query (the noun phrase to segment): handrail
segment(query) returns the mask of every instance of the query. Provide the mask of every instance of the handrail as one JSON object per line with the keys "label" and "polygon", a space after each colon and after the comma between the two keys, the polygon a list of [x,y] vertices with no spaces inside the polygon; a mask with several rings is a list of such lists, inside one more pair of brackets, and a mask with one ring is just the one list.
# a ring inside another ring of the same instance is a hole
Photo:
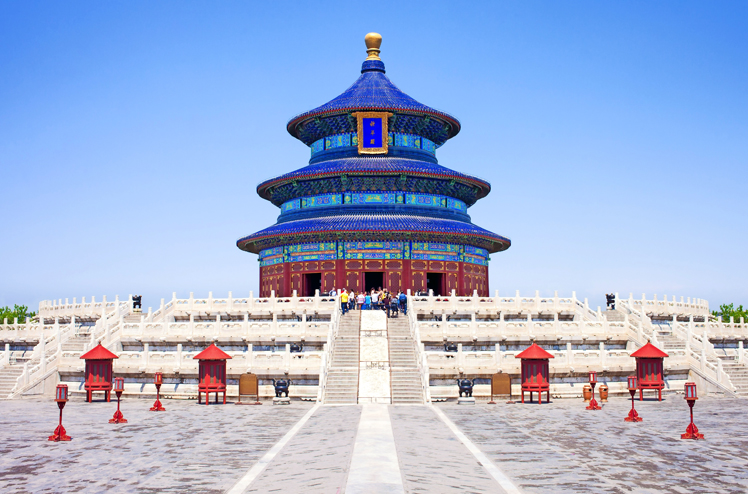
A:
{"label": "handrail", "polygon": [[408,315],[409,328],[415,347],[417,365],[420,376],[421,374],[422,394],[422,398],[426,404],[431,402],[430,385],[430,375],[427,356],[420,338],[420,333],[415,309],[413,305],[413,297],[408,295],[406,308]]}

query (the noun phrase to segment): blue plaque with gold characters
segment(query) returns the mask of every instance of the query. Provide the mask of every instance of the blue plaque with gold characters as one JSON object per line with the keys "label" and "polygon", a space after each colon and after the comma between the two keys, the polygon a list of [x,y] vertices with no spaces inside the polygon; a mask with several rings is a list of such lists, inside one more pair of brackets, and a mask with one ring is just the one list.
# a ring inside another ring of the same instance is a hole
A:
{"label": "blue plaque with gold characters", "polygon": [[388,151],[388,118],[393,114],[385,112],[358,112],[354,114],[357,118],[358,154],[386,154]]}

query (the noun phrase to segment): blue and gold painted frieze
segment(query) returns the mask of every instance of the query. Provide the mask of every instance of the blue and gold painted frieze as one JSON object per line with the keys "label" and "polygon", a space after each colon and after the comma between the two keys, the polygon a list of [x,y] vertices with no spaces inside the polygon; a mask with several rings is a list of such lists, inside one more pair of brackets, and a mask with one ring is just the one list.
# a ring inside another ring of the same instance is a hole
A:
{"label": "blue and gold painted frieze", "polygon": [[348,242],[344,241],[294,244],[264,250],[260,252],[260,260],[261,266],[268,266],[285,262],[314,261],[345,259],[368,260],[391,260],[402,259],[465,262],[486,266],[488,261],[488,251],[481,248],[466,245],[432,242],[370,241]]}
{"label": "blue and gold painted frieze", "polygon": [[390,241],[368,242],[343,242],[344,254],[344,259],[403,259],[403,242]]}
{"label": "blue and gold painted frieze", "polygon": [[[310,145],[311,153],[311,157],[320,152],[333,149],[347,147],[358,147],[358,133],[355,132],[341,134],[331,135],[317,140]],[[437,147],[435,143],[427,138],[412,134],[389,132],[387,140],[388,146],[393,146],[417,149],[420,149],[434,155]]]}
{"label": "blue and gold painted frieze", "polygon": [[328,194],[306,197],[285,202],[281,206],[281,214],[311,208],[343,205],[402,204],[411,206],[443,208],[462,213],[467,213],[467,204],[461,200],[440,195],[426,194],[417,194],[402,192],[348,192],[341,194]]}

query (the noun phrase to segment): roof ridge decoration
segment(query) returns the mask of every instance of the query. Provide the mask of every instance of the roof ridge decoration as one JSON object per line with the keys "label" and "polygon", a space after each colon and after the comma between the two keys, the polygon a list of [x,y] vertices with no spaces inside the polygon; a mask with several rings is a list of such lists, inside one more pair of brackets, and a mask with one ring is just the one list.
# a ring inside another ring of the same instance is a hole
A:
{"label": "roof ridge decoration", "polygon": [[[385,66],[379,56],[382,37],[377,33],[368,33],[365,38],[368,56],[362,65],[360,77],[344,92],[321,106],[293,117],[287,124],[287,131],[293,136],[308,145],[325,136],[348,131],[356,131],[349,121],[350,113],[358,111],[384,111],[393,113],[394,124],[398,114],[411,116],[424,121],[410,122],[411,130],[441,145],[460,131],[461,125],[455,117],[430,107],[419,102],[399,89],[385,74]],[[391,131],[404,132],[409,131],[392,127]],[[409,123],[407,118],[403,124]]]}

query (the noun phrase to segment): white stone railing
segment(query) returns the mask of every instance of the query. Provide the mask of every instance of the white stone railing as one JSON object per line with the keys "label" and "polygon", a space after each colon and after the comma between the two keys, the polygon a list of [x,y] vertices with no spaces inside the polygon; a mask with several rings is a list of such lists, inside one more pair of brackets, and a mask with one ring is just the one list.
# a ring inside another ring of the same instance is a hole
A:
{"label": "white stone railing", "polygon": [[287,311],[300,313],[305,311],[309,313],[316,311],[332,312],[335,307],[336,301],[335,297],[322,296],[298,297],[295,293],[290,297],[275,297],[273,292],[270,297],[264,298],[254,297],[252,291],[248,298],[234,298],[230,292],[228,298],[213,298],[211,291],[208,298],[194,298],[193,292],[188,299],[178,299],[174,297],[170,303],[174,304],[173,311],[186,312],[192,312],[196,311],[212,313],[223,312],[278,312]]}
{"label": "white stone railing", "polygon": [[433,312],[437,311],[450,312],[469,312],[482,313],[495,312],[516,314],[521,313],[535,314],[544,313],[559,313],[564,312],[574,314],[585,320],[599,320],[601,314],[590,309],[587,299],[583,301],[577,300],[575,291],[570,298],[559,297],[558,292],[554,292],[554,297],[540,297],[538,290],[532,297],[521,297],[518,290],[514,296],[499,296],[498,289],[493,296],[479,297],[476,292],[471,296],[456,296],[454,290],[451,296],[412,296],[413,308],[423,312]]}
{"label": "white stone railing", "polygon": [[39,303],[39,316],[47,318],[65,318],[73,316],[82,317],[96,317],[101,316],[103,310],[108,313],[121,306],[126,306],[131,307],[132,301],[130,296],[127,301],[120,301],[119,296],[115,297],[115,301],[107,301],[105,295],[98,303],[93,296],[88,303],[84,296],[79,303],[75,297],[71,304],[67,298],[63,304],[62,299],[58,300],[44,300]]}
{"label": "white stone railing", "polygon": [[[316,351],[308,351],[296,353],[290,353],[290,345],[286,345],[285,350],[276,352],[266,351],[253,351],[250,344],[248,351],[231,351],[225,352],[233,358],[227,360],[227,374],[237,375],[249,372],[256,372],[268,371],[294,373],[318,373],[324,352]],[[131,351],[119,352],[118,359],[114,360],[114,365],[113,369],[115,373],[144,374],[152,374],[156,372],[198,374],[198,360],[193,359],[200,351],[184,351],[180,348],[176,351],[151,351],[146,348],[144,351]],[[83,352],[63,352],[59,365],[60,370],[70,370],[83,373],[84,363],[80,358]]]}
{"label": "white stone railing", "polygon": [[274,312],[272,320],[250,320],[247,314],[242,321],[196,321],[192,317],[190,321],[168,322],[147,322],[144,316],[141,322],[124,323],[120,338],[127,338],[139,340],[145,338],[164,338],[168,337],[188,340],[197,337],[234,337],[246,339],[267,339],[290,337],[302,340],[306,338],[322,338],[326,336],[334,323],[330,321],[308,321],[305,313],[300,315],[301,321],[285,320],[279,320]]}
{"label": "white stone railing", "polygon": [[422,390],[422,396],[425,403],[431,403],[430,379],[429,364],[424,346],[421,341],[420,330],[420,326],[417,320],[417,310],[413,309],[413,296],[408,296],[407,305],[406,307],[409,327],[415,346],[416,356],[416,360],[418,364],[418,370],[421,376]]}
{"label": "white stone railing", "polygon": [[647,314],[666,316],[678,315],[685,316],[689,315],[700,316],[710,316],[708,301],[702,299],[681,297],[679,302],[674,295],[670,302],[665,295],[660,300],[655,293],[653,300],[646,299],[646,295],[642,294],[642,299],[634,299],[633,294],[629,294],[629,299],[622,299],[616,294],[618,303],[624,302],[632,309],[641,312],[642,306]]}
{"label": "white stone railing", "polygon": [[426,341],[442,341],[452,339],[480,339],[491,338],[514,339],[553,339],[557,340],[565,338],[584,339],[626,339],[633,338],[645,340],[643,333],[641,338],[636,338],[638,331],[627,321],[609,321],[605,320],[597,321],[559,321],[557,318],[553,321],[513,320],[507,321],[502,318],[497,320],[478,320],[473,313],[470,320],[448,321],[446,315],[442,315],[440,321],[417,321],[421,340]]}
{"label": "white stone railing", "polygon": [[327,337],[320,365],[319,381],[317,400],[318,403],[323,403],[326,386],[336,339],[337,338],[342,310],[340,309],[339,298],[336,298],[335,303],[336,310],[333,310],[331,317],[331,322],[328,329]]}

